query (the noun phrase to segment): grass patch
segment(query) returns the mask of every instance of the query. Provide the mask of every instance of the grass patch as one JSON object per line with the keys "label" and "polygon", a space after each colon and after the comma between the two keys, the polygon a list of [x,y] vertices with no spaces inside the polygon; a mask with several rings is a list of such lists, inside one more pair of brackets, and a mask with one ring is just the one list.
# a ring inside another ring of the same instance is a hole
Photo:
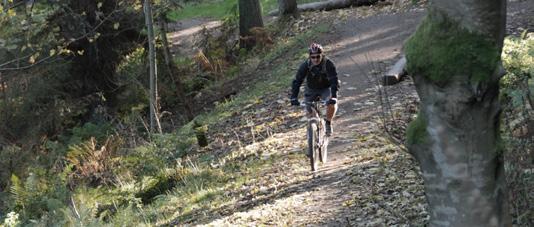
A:
{"label": "grass patch", "polygon": [[[177,10],[172,12],[168,14],[168,19],[175,21],[186,19],[196,18],[200,18],[221,19],[231,14],[233,10],[237,10],[237,0],[212,0],[210,1],[204,1],[200,3],[192,4],[186,4],[183,9]],[[270,11],[277,9],[278,5],[277,0],[260,0],[262,8],[262,12],[265,17]],[[298,0],[297,3],[302,4],[311,2],[315,2],[318,0]]]}
{"label": "grass patch", "polygon": [[[256,179],[261,176],[263,172],[277,160],[288,158],[284,156],[275,156],[266,160],[257,157],[251,156],[246,160],[242,160],[238,167],[234,164],[229,164],[221,168],[213,168],[207,165],[193,165],[182,168],[178,170],[178,176],[174,176],[177,181],[176,186],[165,194],[158,195],[152,203],[145,205],[137,203],[120,208],[110,225],[121,225],[121,223],[127,223],[129,226],[142,225],[163,225],[171,223],[186,223],[196,220],[200,217],[205,217],[204,214],[214,212],[226,206],[230,209],[231,205],[235,202],[236,195],[240,193],[248,193],[241,188],[246,183],[250,183],[252,179]],[[129,220],[125,222],[125,215],[130,215]]]}
{"label": "grass patch", "polygon": [[175,21],[184,20],[182,19],[199,18],[221,19],[226,16],[230,14],[232,9],[236,6],[237,2],[236,0],[224,0],[220,1],[215,1],[205,2],[197,4],[186,4],[183,9],[173,11],[168,14],[168,19]]}

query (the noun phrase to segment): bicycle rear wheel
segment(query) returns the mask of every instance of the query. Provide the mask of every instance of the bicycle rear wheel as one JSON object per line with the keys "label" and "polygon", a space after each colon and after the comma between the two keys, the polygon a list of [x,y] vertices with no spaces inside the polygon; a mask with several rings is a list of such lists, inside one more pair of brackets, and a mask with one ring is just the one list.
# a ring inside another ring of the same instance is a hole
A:
{"label": "bicycle rear wheel", "polygon": [[318,167],[319,155],[318,156],[319,151],[319,147],[317,147],[317,143],[318,139],[317,135],[317,130],[318,128],[316,122],[310,122],[308,126],[307,132],[308,146],[308,154],[312,171],[316,171]]}

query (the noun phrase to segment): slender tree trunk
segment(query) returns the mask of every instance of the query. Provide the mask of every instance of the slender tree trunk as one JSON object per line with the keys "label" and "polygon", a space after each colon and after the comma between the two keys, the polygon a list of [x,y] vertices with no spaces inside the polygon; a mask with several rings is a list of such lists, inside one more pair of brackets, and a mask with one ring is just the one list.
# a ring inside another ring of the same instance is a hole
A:
{"label": "slender tree trunk", "polygon": [[4,104],[4,106],[7,102],[6,88],[4,78],[1,72],[0,73],[0,89],[2,92],[2,97]]}
{"label": "slender tree trunk", "polygon": [[150,78],[149,76],[150,88],[150,131],[153,132],[156,127],[161,134],[161,128],[157,114],[158,107],[157,102],[157,68],[156,61],[155,42],[155,38],[153,26],[153,21],[152,12],[150,0],[145,0],[144,5],[145,21],[146,23],[149,48],[149,70]]}
{"label": "slender tree trunk", "polygon": [[4,76],[3,78],[1,71],[0,74],[0,88],[2,92],[2,101],[3,99],[0,115],[0,120],[3,121],[8,118],[5,118],[7,109],[8,101],[7,93],[6,88],[7,90],[7,86]]}
{"label": "slender tree trunk", "polygon": [[3,0],[3,5],[4,11],[6,14],[9,8],[8,1],[8,0]]}
{"label": "slender tree trunk", "polygon": [[241,39],[240,44],[241,48],[251,49],[254,43],[251,39],[242,39],[245,37],[251,36],[252,34],[250,31],[251,28],[256,27],[264,27],[263,22],[261,8],[259,0],[238,0],[239,12],[239,26]]}
{"label": "slender tree trunk", "polygon": [[298,11],[297,4],[296,0],[278,0],[279,10],[280,16],[281,18],[293,15],[293,16],[297,16],[298,15]]}
{"label": "slender tree trunk", "polygon": [[[164,59],[167,67],[169,71],[170,72],[174,73],[172,68],[172,64],[171,55],[168,42],[167,36],[168,30],[167,23],[164,12],[160,17],[159,19],[161,32],[161,36],[163,47]],[[174,74],[170,77],[174,80]]]}
{"label": "slender tree trunk", "polygon": [[418,118],[407,129],[407,144],[410,151],[419,162],[425,183],[425,192],[429,206],[430,226],[511,226],[506,194],[503,163],[499,132],[499,116],[501,109],[498,102],[499,90],[499,81],[504,73],[500,59],[504,35],[506,12],[506,0],[489,1],[469,0],[436,0],[430,3],[429,14],[406,44],[407,69],[413,76],[417,91],[421,100]]}

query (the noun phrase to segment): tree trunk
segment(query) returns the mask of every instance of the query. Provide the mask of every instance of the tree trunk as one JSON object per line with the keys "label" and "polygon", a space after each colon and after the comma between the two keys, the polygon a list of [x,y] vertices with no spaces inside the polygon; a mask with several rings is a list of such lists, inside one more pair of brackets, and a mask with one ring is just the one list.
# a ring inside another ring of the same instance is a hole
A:
{"label": "tree trunk", "polygon": [[[160,16],[159,20],[161,32],[162,46],[163,47],[164,59],[169,72],[173,72],[172,65],[173,63],[171,59],[171,55],[167,37],[168,29],[166,18],[166,14],[164,13],[163,12]],[[174,74],[170,77],[174,80]]]}
{"label": "tree trunk", "polygon": [[148,43],[149,49],[148,53],[149,57],[149,70],[150,78],[149,76],[150,90],[150,130],[153,134],[155,128],[157,127],[159,133],[161,133],[161,126],[160,126],[157,114],[158,105],[157,104],[157,74],[155,48],[155,38],[153,26],[153,21],[151,5],[150,0],[145,0],[144,5],[145,21],[147,29]]}
{"label": "tree trunk", "polygon": [[250,37],[252,34],[250,29],[254,27],[264,27],[263,23],[260,3],[259,0],[238,0],[239,8],[239,27],[241,39],[240,42],[240,47],[242,48],[251,49],[254,45],[253,39],[248,39],[243,37]]}
{"label": "tree trunk", "polygon": [[4,13],[7,13],[9,9],[8,0],[3,0],[3,7]]}
{"label": "tree trunk", "polygon": [[6,87],[6,82],[4,80],[4,76],[3,78],[1,71],[0,73],[0,89],[2,93],[3,105],[7,104],[7,100],[6,89],[5,91]]}
{"label": "tree trunk", "polygon": [[280,17],[284,17],[294,15],[292,16],[296,16],[298,13],[297,4],[296,0],[278,0],[279,10]]}
{"label": "tree trunk", "polygon": [[[6,88],[7,90],[7,84],[5,78],[3,77],[1,71],[0,74],[0,89],[2,93],[2,100],[3,100],[1,108],[0,106],[1,113],[0,111],[0,116],[7,116],[5,112],[7,111],[8,100],[7,93]],[[6,121],[4,120],[8,118],[0,117],[0,121]],[[0,140],[2,136],[0,136]],[[1,140],[0,143],[1,145]]]}
{"label": "tree trunk", "polygon": [[506,194],[503,163],[499,132],[499,115],[501,110],[498,102],[499,90],[499,81],[504,73],[500,59],[503,42],[506,16],[506,0],[489,1],[469,0],[437,0],[430,3],[429,14],[406,44],[407,69],[413,77],[420,100],[420,114],[409,126],[407,132],[407,146],[420,164],[425,184],[425,192],[429,206],[430,226],[511,226]]}

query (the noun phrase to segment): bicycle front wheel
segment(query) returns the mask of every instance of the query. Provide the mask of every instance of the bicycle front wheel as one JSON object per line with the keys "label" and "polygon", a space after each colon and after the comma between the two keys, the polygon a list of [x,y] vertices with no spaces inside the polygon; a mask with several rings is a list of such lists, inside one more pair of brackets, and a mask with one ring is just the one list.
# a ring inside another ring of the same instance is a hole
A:
{"label": "bicycle front wheel", "polygon": [[308,126],[307,134],[308,142],[308,156],[310,160],[311,169],[312,171],[316,171],[318,167],[318,163],[319,157],[318,158],[319,147],[316,146],[318,141],[317,134],[317,130],[318,128],[316,122],[310,122]]}
{"label": "bicycle front wheel", "polygon": [[320,141],[320,159],[322,163],[326,163],[327,161],[327,151],[328,147],[329,137],[325,135],[325,122],[323,121],[321,122],[323,127],[320,130],[322,131],[319,133],[322,141]]}

